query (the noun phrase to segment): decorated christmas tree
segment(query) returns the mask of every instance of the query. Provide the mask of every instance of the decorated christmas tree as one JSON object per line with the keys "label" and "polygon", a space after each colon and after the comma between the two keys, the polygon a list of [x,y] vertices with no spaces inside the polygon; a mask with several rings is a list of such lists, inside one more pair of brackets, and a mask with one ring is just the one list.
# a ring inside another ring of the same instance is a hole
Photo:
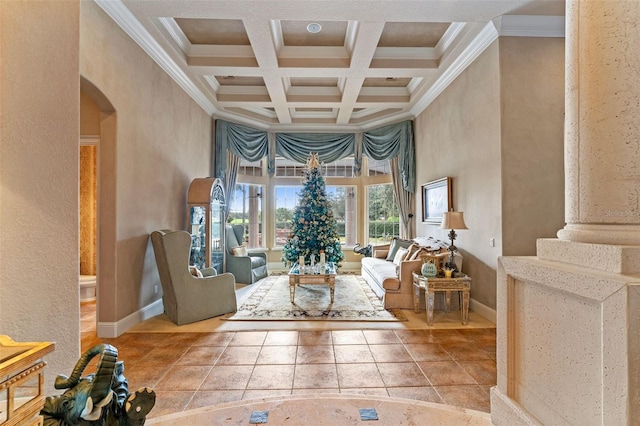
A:
{"label": "decorated christmas tree", "polygon": [[337,230],[336,221],[327,196],[324,179],[320,170],[320,165],[317,153],[311,153],[304,171],[303,188],[299,196],[299,201],[294,210],[291,226],[291,232],[288,239],[283,248],[282,261],[292,264],[298,262],[299,256],[304,256],[306,264],[310,264],[311,256],[313,256],[317,264],[320,259],[320,253],[325,253],[325,262],[334,262],[337,266],[344,258]]}

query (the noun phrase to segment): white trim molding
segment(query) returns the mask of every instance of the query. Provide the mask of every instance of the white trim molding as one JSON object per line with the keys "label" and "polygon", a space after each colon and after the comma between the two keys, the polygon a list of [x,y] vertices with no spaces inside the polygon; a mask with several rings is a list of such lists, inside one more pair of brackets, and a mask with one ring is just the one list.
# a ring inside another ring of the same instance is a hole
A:
{"label": "white trim molding", "polygon": [[497,313],[496,309],[491,308],[471,298],[469,308],[470,310],[477,313],[488,320],[495,324],[497,323]]}
{"label": "white trim molding", "polygon": [[565,37],[565,16],[540,16],[518,15],[505,15],[497,19],[499,20],[498,26],[500,36],[535,37]]}
{"label": "white trim molding", "polygon": [[120,320],[116,322],[98,322],[97,327],[97,333],[98,337],[107,338],[114,338],[124,334],[127,330],[145,320],[161,314],[164,312],[164,307],[161,299],[159,299],[148,305]]}

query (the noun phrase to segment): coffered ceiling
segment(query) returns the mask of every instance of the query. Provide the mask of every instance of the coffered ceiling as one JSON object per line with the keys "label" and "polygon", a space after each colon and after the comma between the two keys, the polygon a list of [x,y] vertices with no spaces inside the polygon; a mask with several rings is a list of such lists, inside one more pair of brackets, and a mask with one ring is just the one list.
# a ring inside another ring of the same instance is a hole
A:
{"label": "coffered ceiling", "polygon": [[95,0],[194,100],[213,116],[264,129],[284,131],[358,131],[413,118],[419,114],[489,45],[500,35],[529,36],[562,36],[564,29],[564,1],[498,0],[493,1],[475,0],[319,0],[315,1],[225,0]]}

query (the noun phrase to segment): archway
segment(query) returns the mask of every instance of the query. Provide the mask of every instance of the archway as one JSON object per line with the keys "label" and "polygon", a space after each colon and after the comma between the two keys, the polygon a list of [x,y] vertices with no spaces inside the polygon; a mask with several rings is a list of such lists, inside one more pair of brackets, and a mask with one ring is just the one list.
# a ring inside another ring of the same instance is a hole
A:
{"label": "archway", "polygon": [[88,119],[84,121],[81,107],[81,133],[98,133],[96,134],[83,134],[85,140],[93,138],[97,139],[96,148],[96,178],[97,182],[96,211],[96,236],[95,251],[97,284],[96,289],[96,330],[98,337],[112,337],[100,332],[100,322],[112,322],[115,316],[116,286],[116,209],[116,147],[117,115],[115,109],[109,100],[95,85],[81,76],[80,87],[82,96],[86,96],[97,108],[97,116],[95,120]]}

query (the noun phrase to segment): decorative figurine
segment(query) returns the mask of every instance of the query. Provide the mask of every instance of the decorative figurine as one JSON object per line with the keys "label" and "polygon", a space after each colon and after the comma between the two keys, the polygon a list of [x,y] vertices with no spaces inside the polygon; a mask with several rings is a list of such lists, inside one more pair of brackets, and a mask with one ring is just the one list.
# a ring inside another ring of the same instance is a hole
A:
{"label": "decorative figurine", "polygon": [[[113,426],[139,426],[145,424],[146,416],[155,405],[155,392],[148,388],[142,388],[129,395],[128,381],[124,376],[124,361],[117,361],[118,351],[114,346],[107,344],[101,344],[95,346],[83,353],[76,364],[70,378],[60,374],[56,379],[54,385],[55,389],[67,389],[62,395],[47,397],[43,408],[40,413],[44,419],[43,426],[86,426],[90,425]],[[81,378],[84,369],[94,356],[100,355],[96,373]]]}
{"label": "decorative figurine", "polygon": [[356,244],[353,249],[354,253],[360,254],[366,257],[372,257],[372,251],[373,253],[372,245],[370,244],[366,246],[361,246],[360,243],[356,243]]}

